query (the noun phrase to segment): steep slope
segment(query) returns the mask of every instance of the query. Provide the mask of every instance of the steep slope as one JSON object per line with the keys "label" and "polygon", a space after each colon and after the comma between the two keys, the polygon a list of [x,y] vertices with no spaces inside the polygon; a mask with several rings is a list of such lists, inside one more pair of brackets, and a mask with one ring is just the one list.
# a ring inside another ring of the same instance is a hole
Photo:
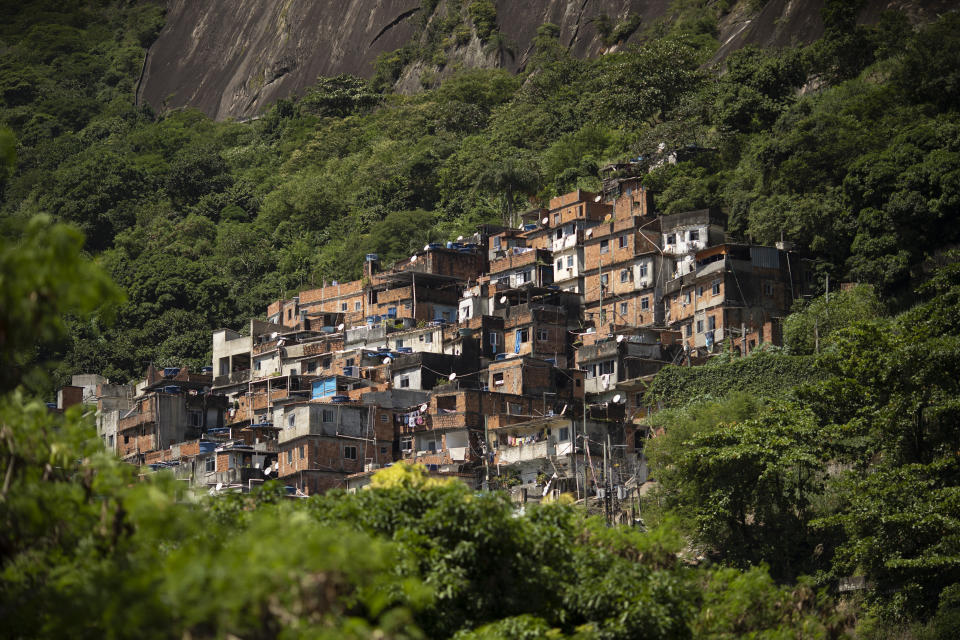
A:
{"label": "steep slope", "polygon": [[[166,26],[148,54],[137,98],[159,110],[191,106],[217,119],[252,117],[278,98],[300,93],[321,75],[352,74],[370,78],[377,55],[397,49],[419,35],[418,22],[446,11],[447,0],[168,0]],[[537,28],[548,21],[560,26],[560,41],[576,56],[599,56],[607,47],[594,19],[602,16],[614,25],[632,16],[639,17],[640,31],[670,12],[672,0],[496,0],[496,21],[509,50],[504,56],[485,53],[475,33],[468,44],[451,52],[449,70],[455,63],[465,67],[501,65],[515,71],[527,64]],[[755,2],[738,1],[718,23],[721,47],[713,60],[721,60],[730,52],[748,44],[771,47],[810,43],[823,34],[822,0],[768,0],[758,12]],[[956,4],[950,0],[865,0],[860,10],[860,22],[874,23],[884,9],[904,10],[914,22],[927,22]],[[418,63],[404,74],[398,87],[406,92],[419,89],[421,75],[430,65]],[[463,1],[461,12],[466,16],[469,2]]]}
{"label": "steep slope", "polygon": [[[422,10],[420,0],[169,0],[166,25],[148,55],[137,99],[161,110],[186,106],[195,107],[217,119],[250,117],[278,98],[294,94],[313,84],[318,76],[348,73],[368,78],[373,72],[373,62],[379,54],[399,48],[416,34],[415,20]],[[526,60],[537,28],[548,21],[559,25],[561,41],[577,55],[596,55],[602,51],[602,42],[590,19],[602,14],[616,22],[635,12],[646,24],[663,15],[670,0],[531,0],[526,2],[496,1],[498,25],[516,52],[505,60],[505,67],[516,69]],[[472,58],[486,66],[486,56]],[[442,2],[436,12],[445,10]]]}

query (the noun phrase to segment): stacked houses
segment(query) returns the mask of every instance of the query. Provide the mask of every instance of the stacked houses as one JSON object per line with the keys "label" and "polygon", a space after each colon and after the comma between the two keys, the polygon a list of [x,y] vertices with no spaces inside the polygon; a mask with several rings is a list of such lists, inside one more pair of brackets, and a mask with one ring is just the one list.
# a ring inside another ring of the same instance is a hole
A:
{"label": "stacked houses", "polygon": [[136,464],[172,468],[178,476],[200,486],[245,488],[274,476],[300,495],[363,487],[376,469],[402,460],[422,463],[434,474],[456,477],[476,488],[507,488],[529,499],[564,490],[582,496],[621,495],[645,481],[643,397],[647,383],[665,364],[696,365],[725,350],[745,354],[764,344],[781,342],[780,322],[809,283],[803,260],[791,250],[740,243],[727,235],[725,214],[712,209],[657,216],[636,164],[605,168],[603,193],[577,191],[552,199],[549,208],[526,212],[520,229],[484,225],[470,238],[428,245],[395,265],[381,265],[377,255],[367,255],[362,280],[330,283],[269,305],[264,320],[251,320],[242,332],[222,328],[212,335],[212,366],[203,372],[151,368],[136,389],[103,383],[96,388],[101,436],[122,458]]}

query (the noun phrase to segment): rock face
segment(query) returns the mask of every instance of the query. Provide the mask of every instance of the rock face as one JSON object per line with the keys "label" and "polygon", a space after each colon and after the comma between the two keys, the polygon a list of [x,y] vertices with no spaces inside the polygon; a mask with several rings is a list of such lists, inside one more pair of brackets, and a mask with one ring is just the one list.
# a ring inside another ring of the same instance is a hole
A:
{"label": "rock face", "polygon": [[[161,111],[186,106],[195,107],[217,119],[252,117],[276,99],[301,92],[320,76],[347,73],[370,78],[377,54],[397,49],[415,35],[414,19],[421,10],[420,0],[168,0],[166,27],[149,51],[137,98]],[[603,12],[614,24],[632,11],[642,16],[644,25],[663,14],[670,0],[497,0],[497,15],[502,31],[514,46],[512,55],[504,56],[503,65],[516,70],[528,57],[537,27],[548,21],[561,26],[561,40],[575,55],[594,55],[602,52],[602,42],[589,20]],[[482,56],[485,63],[496,64],[494,59]]]}
{"label": "rock face", "polygon": [[[168,0],[167,24],[148,53],[137,97],[160,111],[187,106],[197,108],[217,119],[253,117],[277,99],[304,92],[321,75],[351,74],[370,78],[377,55],[399,48],[414,37],[422,0]],[[576,56],[601,55],[607,48],[593,20],[603,14],[613,26],[635,13],[640,17],[640,30],[665,15],[672,0],[496,0],[498,26],[510,44],[509,51],[494,54],[485,52],[476,38],[462,50],[452,52],[451,61],[466,67],[499,65],[515,71],[524,67],[532,51],[532,42],[539,26],[550,21],[560,27],[560,41]],[[742,0],[719,24],[722,46],[714,61],[747,44],[776,47],[808,43],[823,35],[822,0],[768,0],[759,13],[748,11],[749,2]],[[956,0],[867,0],[859,13],[862,22],[875,22],[883,9],[903,9],[915,23],[934,19],[937,13],[956,7]],[[419,90],[419,76],[427,68],[421,62],[405,70],[397,89],[408,92]],[[445,1],[441,0],[435,11],[445,11]]]}
{"label": "rock face", "polygon": [[373,61],[379,53],[400,48],[413,34],[412,16],[420,10],[420,0],[168,0],[167,23],[148,55],[137,98],[159,110],[187,106],[195,107],[217,119],[251,117],[277,99],[294,94],[313,84],[318,76],[345,73],[370,76]]}

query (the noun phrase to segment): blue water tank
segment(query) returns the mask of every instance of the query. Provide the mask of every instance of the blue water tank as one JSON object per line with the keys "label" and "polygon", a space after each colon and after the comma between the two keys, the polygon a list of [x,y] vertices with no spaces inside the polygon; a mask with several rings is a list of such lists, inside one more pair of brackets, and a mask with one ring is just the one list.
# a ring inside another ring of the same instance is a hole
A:
{"label": "blue water tank", "polygon": [[372,254],[366,254],[366,260],[367,262],[371,262],[378,261],[379,259],[378,254],[374,253],[370,253]]}
{"label": "blue water tank", "polygon": [[163,377],[174,377],[179,373],[180,369],[172,367],[167,367],[163,369]]}
{"label": "blue water tank", "polygon": [[398,353],[408,354],[409,353],[413,353],[413,349],[410,347],[398,347],[397,350]]}
{"label": "blue water tank", "polygon": [[213,370],[213,366],[206,366],[201,369],[203,374],[212,374]]}
{"label": "blue water tank", "polygon": [[163,386],[163,392],[170,394],[176,394],[180,393],[180,387],[175,385]]}
{"label": "blue water tank", "polygon": [[349,402],[350,399],[349,396],[335,395],[331,397],[331,403],[344,403]]}
{"label": "blue water tank", "polygon": [[497,353],[495,359],[498,361],[506,359],[507,354],[505,353]]}

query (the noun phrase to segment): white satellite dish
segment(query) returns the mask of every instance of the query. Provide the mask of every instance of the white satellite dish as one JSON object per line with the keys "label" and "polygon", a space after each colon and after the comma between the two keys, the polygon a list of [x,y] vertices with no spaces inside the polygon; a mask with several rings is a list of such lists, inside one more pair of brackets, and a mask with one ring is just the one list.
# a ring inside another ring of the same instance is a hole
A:
{"label": "white satellite dish", "polygon": [[391,362],[391,358],[388,356],[383,359],[383,364],[390,364]]}
{"label": "white satellite dish", "polygon": [[429,249],[429,244],[424,246],[423,251],[428,251]]}
{"label": "white satellite dish", "polygon": [[549,220],[548,216],[541,219],[541,224],[545,226],[546,225],[548,224]]}
{"label": "white satellite dish", "polygon": [[463,236],[461,235],[457,237],[456,241],[458,241],[459,242],[463,240]]}
{"label": "white satellite dish", "polygon": [[412,263],[416,261],[416,256],[411,256],[410,261]]}
{"label": "white satellite dish", "polygon": [[426,412],[428,409],[428,405],[425,403],[420,406],[420,411]]}
{"label": "white satellite dish", "polygon": [[345,328],[345,324],[344,323],[340,323],[337,327],[337,331],[341,331]]}
{"label": "white satellite dish", "polygon": [[505,295],[500,298],[500,302],[501,304],[505,304],[507,301],[507,295],[506,297]]}
{"label": "white satellite dish", "polygon": [[620,394],[616,394],[612,399],[614,403],[619,403],[621,399],[621,395]]}
{"label": "white satellite dish", "polygon": [[616,340],[616,342],[620,343],[624,341],[625,337],[624,335],[617,335]]}
{"label": "white satellite dish", "polygon": [[265,476],[270,474],[272,471],[272,467],[269,466],[265,468],[263,473],[264,473]]}
{"label": "white satellite dish", "polygon": [[587,229],[586,232],[586,236],[588,237],[592,237],[593,233],[593,230],[591,229]]}
{"label": "white satellite dish", "polygon": [[594,202],[600,202],[601,200],[601,195],[598,195],[594,200]]}
{"label": "white satellite dish", "polygon": [[215,488],[216,491],[220,491],[221,490],[223,486],[222,482],[218,482]]}
{"label": "white satellite dish", "polygon": [[448,380],[452,381],[456,379],[457,375],[455,372],[454,373],[450,373],[448,377]]}

